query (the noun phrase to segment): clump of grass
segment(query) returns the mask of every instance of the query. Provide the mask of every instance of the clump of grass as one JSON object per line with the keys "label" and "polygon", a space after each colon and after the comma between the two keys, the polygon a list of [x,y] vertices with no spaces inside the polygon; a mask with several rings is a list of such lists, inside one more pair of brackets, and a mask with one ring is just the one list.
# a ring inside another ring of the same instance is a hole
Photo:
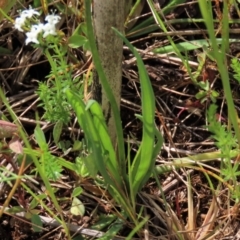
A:
{"label": "clump of grass", "polygon": [[[124,146],[123,131],[121,123],[120,114],[115,102],[114,95],[110,89],[99,59],[95,43],[91,20],[90,1],[86,0],[86,24],[80,32],[85,35],[77,42],[79,31],[74,31],[76,35],[71,37],[70,46],[75,47],[83,46],[87,50],[91,50],[93,57],[94,63],[101,79],[101,83],[113,107],[115,122],[117,129],[118,142],[117,149],[112,145],[100,105],[96,101],[90,100],[85,103],[82,93],[71,79],[71,71],[65,71],[71,68],[66,59],[68,48],[54,38],[48,38],[49,44],[45,44],[43,50],[51,66],[51,73],[48,77],[48,82],[39,84],[38,94],[42,101],[41,105],[45,111],[44,116],[46,120],[56,123],[54,139],[57,144],[63,124],[67,124],[70,118],[75,114],[81,127],[84,131],[84,139],[79,143],[85,146],[77,147],[81,152],[73,164],[51,154],[43,132],[38,126],[35,130],[35,138],[40,150],[33,150],[29,144],[26,137],[23,133],[21,135],[25,143],[24,154],[30,156],[36,167],[36,171],[42,179],[46,187],[48,194],[39,195],[32,192],[27,185],[21,184],[34,199],[31,203],[29,213],[36,208],[39,203],[58,221],[62,224],[69,239],[71,238],[57,198],[55,190],[50,184],[49,179],[56,180],[61,176],[64,167],[83,177],[91,177],[95,183],[109,193],[117,204],[112,205],[116,213],[110,220],[111,225],[104,238],[111,238],[119,232],[128,220],[132,225],[132,231],[127,239],[131,239],[136,233],[142,237],[145,232],[144,225],[149,219],[145,217],[143,207],[139,209],[137,205],[137,196],[150,177],[155,177],[158,188],[162,189],[158,175],[176,168],[188,168],[197,170],[204,173],[212,193],[210,206],[202,226],[197,226],[197,210],[193,204],[193,188],[191,184],[190,174],[186,173],[187,179],[186,183],[188,196],[188,223],[185,227],[178,215],[168,204],[162,190],[162,197],[165,209],[163,215],[170,235],[177,239],[201,239],[210,237],[218,229],[214,225],[218,213],[217,198],[222,186],[228,187],[234,204],[238,204],[240,195],[238,184],[239,166],[238,161],[233,161],[233,157],[238,156],[240,140],[237,118],[230,89],[229,78],[226,68],[226,55],[229,43],[223,39],[228,39],[228,22],[224,22],[227,18],[227,3],[224,2],[223,12],[223,33],[220,47],[214,33],[213,24],[213,17],[207,10],[212,10],[211,1],[198,1],[209,32],[211,51],[203,47],[203,52],[217,63],[220,73],[227,102],[229,117],[229,125],[224,125],[216,118],[217,106],[212,104],[208,104],[207,117],[208,123],[207,127],[212,134],[215,144],[219,151],[176,159],[168,164],[155,168],[155,161],[160,151],[163,141],[162,137],[155,126],[155,104],[154,95],[149,78],[143,63],[138,53],[117,29],[113,29],[135,55],[139,72],[141,88],[142,114],[136,116],[143,124],[142,137],[135,156],[131,159],[129,146],[126,154]],[[192,74],[186,55],[183,55],[171,38],[168,37],[173,51],[180,57],[195,85],[199,88],[199,93],[195,96],[203,102],[215,103],[218,96],[217,92],[211,89],[208,81],[202,82],[196,82],[205,61],[200,62],[200,67],[196,74]],[[82,202],[77,198],[83,192],[81,188],[75,187],[71,195],[71,214],[76,213],[84,216],[85,209]],[[206,160],[211,161],[217,158],[221,158],[220,177],[204,163]],[[154,8],[153,1],[147,0],[158,25],[166,32],[166,26]],[[240,68],[237,60],[232,59],[232,66],[235,72],[235,77],[238,81]],[[60,218],[43,201],[50,197]],[[42,226],[35,214],[32,214],[32,221],[36,226],[35,231],[39,231]],[[14,116],[6,100],[2,94],[2,98],[14,118]],[[211,176],[217,180],[217,186],[213,184]],[[12,175],[16,179],[20,176]],[[116,205],[121,208],[115,208]]]}

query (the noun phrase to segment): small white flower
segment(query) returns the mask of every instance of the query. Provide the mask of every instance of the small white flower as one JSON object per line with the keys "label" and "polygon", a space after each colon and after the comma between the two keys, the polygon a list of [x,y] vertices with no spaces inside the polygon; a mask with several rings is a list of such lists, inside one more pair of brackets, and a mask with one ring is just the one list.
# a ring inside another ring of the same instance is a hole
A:
{"label": "small white flower", "polygon": [[24,26],[26,18],[22,17],[19,17],[15,19],[14,27],[19,31],[21,32],[25,31],[21,28]]}
{"label": "small white flower", "polygon": [[57,35],[56,28],[54,24],[50,23],[46,23],[43,27],[44,35],[43,33],[43,38],[45,38],[49,35]]}
{"label": "small white flower", "polygon": [[30,32],[27,32],[26,34],[27,38],[26,41],[26,45],[31,42],[38,44],[39,44],[39,42],[37,38],[39,33],[42,31],[43,31],[43,24],[39,24],[37,25],[32,25]]}
{"label": "small white flower", "polygon": [[39,12],[31,8],[26,10],[25,10],[21,12],[20,16],[23,17],[27,18],[31,18],[35,15],[38,15],[39,17],[40,13]]}
{"label": "small white flower", "polygon": [[22,32],[24,31],[22,27],[25,25],[26,21],[27,18],[31,18],[35,15],[40,15],[40,13],[32,9],[30,5],[30,8],[21,12],[19,17],[15,19],[14,27],[18,30]]}
{"label": "small white flower", "polygon": [[48,21],[46,22],[51,23],[55,25],[60,21],[61,17],[58,15],[52,14],[50,14],[45,17],[45,21]]}
{"label": "small white flower", "polygon": [[39,33],[44,30],[44,24],[43,23],[39,23],[39,24],[33,26],[36,26],[37,30],[38,32],[39,30]]}

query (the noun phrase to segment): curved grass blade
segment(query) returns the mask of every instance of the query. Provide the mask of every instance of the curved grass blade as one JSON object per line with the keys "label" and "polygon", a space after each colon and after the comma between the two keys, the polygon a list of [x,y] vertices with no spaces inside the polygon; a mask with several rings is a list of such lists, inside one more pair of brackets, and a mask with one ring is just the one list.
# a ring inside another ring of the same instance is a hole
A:
{"label": "curved grass blade", "polygon": [[142,114],[143,130],[142,139],[141,144],[137,153],[129,170],[131,173],[130,186],[132,186],[132,197],[135,197],[139,189],[144,185],[151,174],[155,160],[152,158],[154,150],[155,130],[155,124],[154,120],[155,112],[155,102],[153,90],[146,70],[142,60],[140,56],[134,47],[130,43],[121,33],[114,29],[118,36],[122,38],[125,43],[133,53],[137,60],[137,64],[140,77],[141,89]]}
{"label": "curved grass blade", "polygon": [[102,155],[102,148],[101,144],[99,140],[98,132],[95,128],[91,117],[89,112],[85,110],[85,105],[80,96],[74,92],[68,89],[67,89],[65,93],[68,101],[74,110],[77,116],[78,121],[83,130],[84,130],[85,136],[88,142],[89,147],[90,149],[91,147],[94,158],[94,160],[98,159],[95,163],[99,172],[101,173],[105,181],[107,181],[111,182],[111,180],[109,176],[105,167],[105,162]]}
{"label": "curved grass blade", "polygon": [[122,182],[120,176],[119,172],[119,168],[115,152],[111,141],[105,121],[105,119],[102,110],[100,106],[96,101],[92,100],[90,100],[90,104],[89,109],[92,115],[93,121],[95,128],[98,132],[99,136],[99,141],[101,142],[103,150],[104,153],[107,158],[105,163],[104,165],[109,169],[109,173],[113,176],[114,180],[118,183],[119,186],[123,185],[120,183]]}
{"label": "curved grass blade", "polygon": [[91,111],[86,110],[86,107],[80,96],[76,93],[70,90],[66,90],[66,95],[69,102],[73,108],[77,116],[79,123],[84,131],[87,140],[90,148],[92,149],[93,160],[98,170],[101,174],[107,184],[109,184],[113,191],[115,191],[113,198],[117,196],[124,200],[125,193],[121,190],[125,188],[123,188],[123,180],[121,174],[120,168],[116,159],[116,156],[109,136],[103,115],[100,107],[97,102],[93,102],[89,107]]}

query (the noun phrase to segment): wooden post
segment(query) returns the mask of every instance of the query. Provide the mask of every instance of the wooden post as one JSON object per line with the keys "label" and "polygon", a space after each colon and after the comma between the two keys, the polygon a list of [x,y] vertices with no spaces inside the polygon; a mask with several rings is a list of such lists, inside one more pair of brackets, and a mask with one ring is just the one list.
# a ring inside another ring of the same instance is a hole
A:
{"label": "wooden post", "polygon": [[[121,39],[117,36],[111,28],[114,27],[119,31],[123,33],[124,32],[125,10],[125,0],[93,0],[93,23],[98,51],[105,73],[116,100],[119,108],[120,108],[121,93],[122,77],[122,55],[123,43]],[[116,130],[113,116],[111,108],[111,105],[108,101],[105,93],[100,84],[96,71],[93,75],[93,83],[92,94],[93,98],[102,104],[102,108],[105,116],[109,132],[113,145],[116,146]]]}

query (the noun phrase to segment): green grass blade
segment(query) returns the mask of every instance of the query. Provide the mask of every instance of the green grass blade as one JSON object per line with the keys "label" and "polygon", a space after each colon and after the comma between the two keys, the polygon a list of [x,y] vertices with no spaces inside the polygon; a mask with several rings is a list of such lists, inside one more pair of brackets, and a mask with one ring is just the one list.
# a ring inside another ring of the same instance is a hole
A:
{"label": "green grass blade", "polygon": [[131,166],[130,170],[133,178],[129,180],[132,182],[132,190],[135,196],[140,188],[146,183],[146,181],[150,176],[154,163],[154,159],[152,159],[154,146],[155,132],[155,124],[154,120],[155,114],[155,102],[153,90],[146,70],[143,62],[140,56],[134,47],[130,43],[121,33],[114,29],[117,34],[122,38],[125,43],[137,58],[138,71],[139,71],[141,87],[142,112],[143,130],[142,141],[138,152]]}
{"label": "green grass blade", "polygon": [[162,10],[162,11],[164,14],[165,15],[166,15],[172,11],[178,6],[176,5],[182,4],[186,2],[186,0],[171,0]]}
{"label": "green grass blade", "polygon": [[[210,46],[209,41],[206,39],[197,39],[199,40],[195,40],[186,42],[181,42],[174,45],[178,48],[178,49],[180,52],[184,52],[193,50],[201,48],[209,48]],[[172,45],[168,45],[166,46],[154,49],[153,52],[156,53],[161,54],[165,53],[174,52],[174,48]],[[216,38],[217,44],[219,44],[224,45],[224,41],[223,38]],[[240,42],[240,40],[238,39],[229,39],[228,41],[233,43],[236,42]]]}
{"label": "green grass blade", "polygon": [[79,123],[84,131],[89,146],[92,150],[94,160],[98,170],[102,175],[105,181],[110,183],[111,181],[106,168],[105,167],[105,161],[104,157],[102,153],[102,149],[101,142],[100,142],[97,129],[95,129],[92,118],[91,117],[89,112],[85,110],[85,105],[80,96],[77,94],[68,89],[67,89],[65,93],[68,101],[74,110],[78,119]]}
{"label": "green grass blade", "polygon": [[91,103],[89,109],[92,115],[95,128],[98,131],[99,139],[101,142],[103,149],[103,150],[106,155],[108,160],[104,163],[109,171],[113,177],[116,182],[121,186],[121,181],[119,168],[116,156],[108,131],[105,121],[105,119],[101,108],[99,104],[95,101],[90,99]]}
{"label": "green grass blade", "polygon": [[[213,51],[213,56],[217,64],[221,77],[222,81],[227,104],[228,108],[228,113],[231,123],[232,124],[236,134],[238,140],[239,148],[240,146],[240,133],[238,123],[238,116],[237,116],[233,101],[228,71],[225,70],[228,69],[227,62],[226,52],[222,52],[228,50],[229,40],[224,40],[221,49],[219,49],[215,35],[213,22],[212,19],[213,19],[212,12],[212,6],[211,1],[201,0],[198,1],[202,15],[205,20],[205,23],[208,31],[208,35],[209,35]],[[222,35],[222,38],[228,38],[229,26],[227,11],[228,6],[226,2],[224,0],[224,7],[223,5],[224,10],[223,12],[224,14],[223,19],[227,22],[223,23]]]}

